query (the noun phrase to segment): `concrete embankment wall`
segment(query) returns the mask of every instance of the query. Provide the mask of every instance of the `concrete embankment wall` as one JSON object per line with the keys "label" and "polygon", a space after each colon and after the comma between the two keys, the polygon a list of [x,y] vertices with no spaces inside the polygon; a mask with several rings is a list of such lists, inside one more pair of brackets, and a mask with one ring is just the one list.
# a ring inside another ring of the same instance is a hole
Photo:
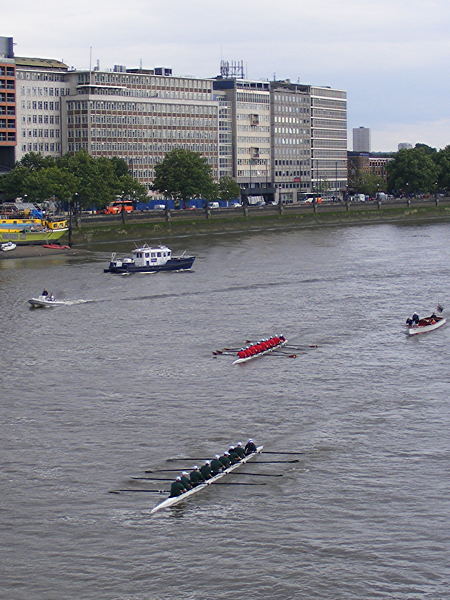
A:
{"label": "concrete embankment wall", "polygon": [[200,235],[229,232],[259,231],[263,229],[278,229],[282,230],[334,226],[345,226],[380,223],[409,223],[450,221],[450,198],[437,201],[400,202],[389,204],[351,205],[303,206],[284,207],[281,211],[278,206],[270,207],[242,209],[210,210],[208,217],[204,211],[173,211],[169,214],[134,214],[107,220],[101,216],[92,218],[84,218],[75,222],[72,232],[72,241],[74,246],[116,240],[141,240],[145,241],[189,235]]}

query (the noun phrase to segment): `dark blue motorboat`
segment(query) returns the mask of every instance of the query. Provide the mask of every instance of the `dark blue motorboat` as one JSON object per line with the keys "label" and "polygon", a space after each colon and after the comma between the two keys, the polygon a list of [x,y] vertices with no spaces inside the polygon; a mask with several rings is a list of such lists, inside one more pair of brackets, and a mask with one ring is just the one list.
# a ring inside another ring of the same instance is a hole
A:
{"label": "dark blue motorboat", "polygon": [[132,250],[132,257],[117,258],[115,253],[113,253],[108,268],[103,270],[106,272],[120,274],[143,273],[152,273],[162,271],[175,271],[191,269],[195,259],[195,256],[185,256],[185,254],[178,256],[172,256],[172,252],[168,247],[164,246],[151,247],[145,243],[143,246]]}

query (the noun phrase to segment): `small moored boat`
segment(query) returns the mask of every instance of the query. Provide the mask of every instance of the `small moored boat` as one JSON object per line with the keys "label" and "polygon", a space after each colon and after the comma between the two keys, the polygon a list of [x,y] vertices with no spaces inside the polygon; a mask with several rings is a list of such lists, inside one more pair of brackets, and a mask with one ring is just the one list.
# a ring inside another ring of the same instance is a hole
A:
{"label": "small moored boat", "polygon": [[115,252],[113,253],[108,268],[103,271],[107,273],[125,274],[138,273],[152,273],[160,271],[175,271],[191,269],[195,259],[195,256],[185,256],[185,254],[178,256],[173,256],[171,249],[165,246],[152,247],[146,244],[141,247],[135,248],[132,252],[132,257],[118,258]]}
{"label": "small moored boat", "polygon": [[434,312],[429,316],[420,319],[415,312],[411,318],[406,319],[407,335],[411,336],[432,331],[446,324],[446,319],[440,314],[443,310],[442,306],[438,306],[436,312]]}
{"label": "small moored boat", "polygon": [[160,503],[151,510],[151,514],[152,514],[162,509],[173,506],[206,488],[210,485],[216,482],[242,465],[262,452],[264,446],[259,446],[256,451],[248,455],[240,461],[232,465],[217,475],[203,483],[180,495],[181,496],[170,497]]}

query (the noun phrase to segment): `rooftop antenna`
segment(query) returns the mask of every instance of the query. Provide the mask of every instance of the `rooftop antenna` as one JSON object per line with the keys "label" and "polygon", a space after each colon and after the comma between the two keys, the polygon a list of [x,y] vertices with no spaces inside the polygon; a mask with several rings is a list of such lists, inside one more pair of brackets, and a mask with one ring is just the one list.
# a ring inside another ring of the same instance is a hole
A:
{"label": "rooftop antenna", "polygon": [[90,46],[89,64],[89,82],[91,85],[92,81],[92,46]]}
{"label": "rooftop antenna", "polygon": [[142,58],[140,58],[140,64],[139,62],[140,66],[140,70],[141,72],[143,67],[142,64],[143,66],[142,59]]}

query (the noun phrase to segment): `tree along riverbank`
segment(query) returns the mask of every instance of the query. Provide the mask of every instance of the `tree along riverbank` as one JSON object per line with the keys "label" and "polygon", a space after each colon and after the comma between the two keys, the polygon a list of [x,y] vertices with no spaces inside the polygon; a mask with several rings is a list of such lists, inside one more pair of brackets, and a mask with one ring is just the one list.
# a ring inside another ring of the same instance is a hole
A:
{"label": "tree along riverbank", "polygon": [[385,204],[370,203],[357,205],[340,203],[313,205],[296,205],[286,206],[249,207],[242,209],[208,210],[177,211],[124,215],[119,215],[112,219],[106,219],[102,216],[73,220],[71,239],[73,246],[84,246],[101,242],[114,241],[140,240],[145,241],[166,239],[182,236],[191,236],[230,232],[259,231],[263,229],[288,229],[378,223],[398,223],[444,221],[450,220],[450,198],[435,200],[403,200]]}

